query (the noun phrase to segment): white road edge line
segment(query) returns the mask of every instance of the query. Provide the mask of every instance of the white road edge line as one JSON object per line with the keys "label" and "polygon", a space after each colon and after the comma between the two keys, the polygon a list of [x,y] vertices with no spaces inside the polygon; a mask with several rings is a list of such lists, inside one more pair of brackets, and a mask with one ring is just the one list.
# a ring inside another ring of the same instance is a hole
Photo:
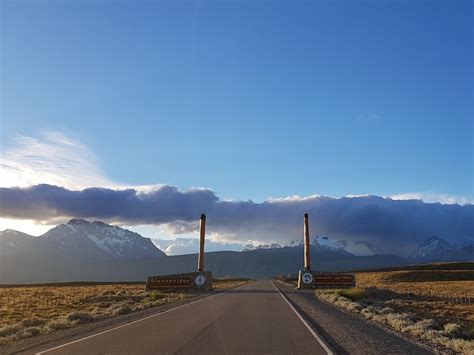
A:
{"label": "white road edge line", "polygon": [[322,339],[307,322],[288,300],[286,297],[274,283],[272,281],[272,283],[275,288],[290,307],[302,322],[309,331],[322,347],[326,352],[329,355],[333,355],[333,353],[329,348],[324,342]]}
{"label": "white road edge line", "polygon": [[[212,298],[226,293],[231,290],[227,290],[229,291],[224,291],[214,295],[202,298],[198,300],[173,308],[142,318],[136,320],[128,323],[123,324],[119,326],[97,333],[63,344],[57,346],[52,348],[48,349],[35,353],[35,355],[41,355],[46,353],[52,351],[83,341],[92,338],[126,327],[136,323],[138,323],[148,319],[156,317],[175,310],[206,300],[208,300]],[[238,288],[246,285],[243,285],[236,288]]]}

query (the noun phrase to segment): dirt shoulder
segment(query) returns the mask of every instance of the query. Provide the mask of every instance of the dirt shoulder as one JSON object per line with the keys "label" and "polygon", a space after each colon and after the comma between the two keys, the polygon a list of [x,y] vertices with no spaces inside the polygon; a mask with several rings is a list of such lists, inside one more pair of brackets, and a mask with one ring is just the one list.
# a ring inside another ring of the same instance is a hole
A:
{"label": "dirt shoulder", "polygon": [[369,322],[361,317],[343,311],[327,303],[317,300],[314,295],[314,291],[297,291],[292,287],[286,284],[278,282],[275,283],[280,289],[311,324],[333,350],[337,354],[403,354],[434,354],[432,350],[417,344],[396,334]]}
{"label": "dirt shoulder", "polygon": [[[426,344],[432,349],[442,353],[451,353],[472,354],[474,350],[474,344],[469,333],[459,322],[455,323],[446,318],[426,317],[431,313],[424,313],[420,311],[426,301],[420,300],[416,296],[404,294],[398,294],[392,291],[374,289],[352,288],[350,289],[327,289],[314,291],[315,297],[319,300],[336,306],[355,316],[358,316],[368,321],[396,332],[402,336],[411,338],[420,343]],[[430,315],[439,315],[437,311]]]}

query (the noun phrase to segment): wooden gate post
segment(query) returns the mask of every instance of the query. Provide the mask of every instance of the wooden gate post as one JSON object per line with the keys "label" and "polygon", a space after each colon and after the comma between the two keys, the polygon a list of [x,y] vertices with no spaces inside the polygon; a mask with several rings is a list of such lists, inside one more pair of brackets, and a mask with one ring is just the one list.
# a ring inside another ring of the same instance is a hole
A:
{"label": "wooden gate post", "polygon": [[205,214],[201,214],[200,221],[200,246],[198,258],[198,271],[202,272],[203,270],[204,272],[204,254],[205,234],[206,216]]}
{"label": "wooden gate post", "polygon": [[309,225],[309,220],[308,213],[305,213],[304,216],[304,267],[306,271],[311,271],[310,248]]}

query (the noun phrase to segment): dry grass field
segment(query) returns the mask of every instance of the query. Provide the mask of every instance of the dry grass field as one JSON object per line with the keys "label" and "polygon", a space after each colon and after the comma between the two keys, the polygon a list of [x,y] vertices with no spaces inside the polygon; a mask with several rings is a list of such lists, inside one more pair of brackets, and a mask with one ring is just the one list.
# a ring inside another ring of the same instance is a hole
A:
{"label": "dry grass field", "polygon": [[[0,344],[8,343],[19,339],[41,334],[46,334],[61,329],[71,328],[79,324],[91,322],[152,307],[171,303],[194,296],[194,293],[179,291],[175,292],[145,291],[145,285],[141,283],[132,283],[128,284],[68,284],[9,287],[0,287]],[[219,289],[232,288],[245,284],[249,280],[241,279],[214,280],[214,288]]]}
{"label": "dry grass field", "polygon": [[433,295],[445,295],[455,297],[461,297],[470,296],[474,299],[474,271],[470,270],[462,271],[440,271],[442,270],[430,271],[395,271],[373,272],[360,272],[356,274],[357,285],[361,287],[375,287],[387,289],[397,292],[425,295],[431,293]]}
{"label": "dry grass field", "polygon": [[[362,288],[373,288],[394,291],[390,294],[386,294],[385,298],[393,296],[395,305],[399,305],[400,310],[410,309],[423,316],[448,321],[462,323],[474,332],[474,271],[470,270],[462,271],[419,271],[415,272],[405,271],[365,272],[356,274],[357,285]],[[376,296],[375,289],[371,293]]]}
{"label": "dry grass field", "polygon": [[444,270],[442,264],[435,264],[431,270],[429,264],[411,269],[406,267],[402,270],[391,270],[364,272],[356,272],[357,288],[345,290],[316,290],[316,296],[321,299],[335,304],[350,311],[359,313],[366,318],[385,325],[399,332],[406,333],[437,345],[446,347],[457,352],[467,354],[474,354],[474,271],[472,267],[473,263],[468,265],[449,263]]}

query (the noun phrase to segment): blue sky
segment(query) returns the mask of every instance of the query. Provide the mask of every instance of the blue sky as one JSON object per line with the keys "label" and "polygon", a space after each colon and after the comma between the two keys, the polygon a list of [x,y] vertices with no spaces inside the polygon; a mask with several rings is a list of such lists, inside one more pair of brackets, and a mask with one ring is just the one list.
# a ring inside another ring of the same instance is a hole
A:
{"label": "blue sky", "polygon": [[3,1],[1,5],[1,148],[3,152],[14,149],[19,135],[35,137],[52,130],[79,142],[97,157],[99,167],[111,180],[130,185],[165,183],[184,188],[195,186],[211,187],[221,198],[261,201],[271,196],[323,194],[334,196],[353,194],[393,195],[407,193],[444,194],[474,199],[473,172],[473,3],[469,1],[331,1],[294,2],[198,1],[122,1]]}

